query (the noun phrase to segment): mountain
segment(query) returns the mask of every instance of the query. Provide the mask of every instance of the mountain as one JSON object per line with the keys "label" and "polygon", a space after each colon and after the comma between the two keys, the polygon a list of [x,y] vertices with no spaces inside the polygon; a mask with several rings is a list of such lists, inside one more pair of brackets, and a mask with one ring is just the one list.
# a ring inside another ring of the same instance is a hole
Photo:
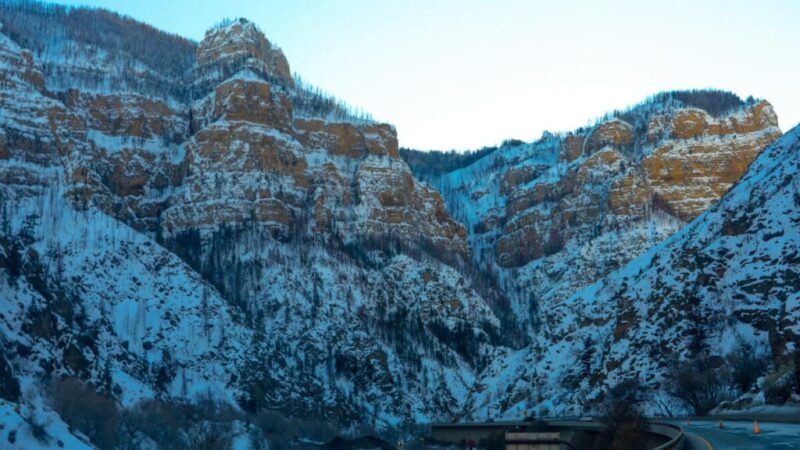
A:
{"label": "mountain", "polygon": [[431,171],[433,156],[408,152],[413,171],[442,193],[451,212],[466,225],[475,263],[488,276],[495,278],[511,301],[515,317],[528,327],[530,336],[538,334],[539,311],[545,311],[624,264],[672,234],[716,202],[742,175],[761,150],[781,135],[775,113],[767,101],[751,99],[744,101],[732,94],[719,91],[678,91],[656,95],[639,105],[606,115],[596,125],[561,134],[546,133],[537,142],[510,141],[470,164],[451,171]]}
{"label": "mountain", "polygon": [[22,395],[8,395],[7,401],[21,401],[52,378],[79,379],[126,406],[151,398],[191,401],[209,395],[253,413],[274,407],[292,415],[383,426],[406,422],[438,420],[458,410],[493,347],[505,342],[490,304],[501,297],[471,280],[465,229],[449,215],[439,194],[417,181],[399,156],[395,128],[350,114],[348,109],[294,81],[284,54],[252,23],[242,19],[219,24],[198,44],[165,34],[108,12],[13,3],[3,5],[0,162],[2,210],[2,339],[7,383],[21,386]]}
{"label": "mountain", "polygon": [[[687,407],[673,401],[667,388],[686,363],[689,377],[723,384],[727,369],[736,369],[735,357],[764,359],[762,370],[747,366],[760,402],[781,404],[789,399],[793,383],[800,383],[800,376],[790,372],[800,357],[800,131],[797,126],[767,148],[755,159],[742,179],[729,190],[720,201],[668,239],[633,260],[629,264],[547,310],[544,330],[527,350],[511,353],[486,371],[479,383],[483,386],[508,386],[509,392],[501,398],[493,398],[485,392],[473,392],[469,407],[479,414],[504,414],[530,407],[539,412],[572,413],[601,398],[603,390],[628,378],[639,379],[652,393],[647,399],[652,413],[679,413]],[[768,364],[774,366],[774,373],[755,384],[756,378],[766,373]]]}
{"label": "mountain", "polygon": [[[669,92],[568,134],[547,134],[534,144],[515,141],[463,155],[400,150],[395,127],[376,121],[299,80],[282,51],[247,19],[223,20],[196,43],[107,11],[0,0],[0,332],[0,415],[10,428],[0,429],[0,442],[25,447],[114,448],[123,435],[137,448],[178,448],[300,445],[312,435],[318,441],[340,431],[381,430],[466,416],[514,415],[524,408],[562,413],[590,406],[615,379],[641,374],[650,392],[665,393],[663,367],[668,358],[686,357],[680,336],[688,316],[708,358],[724,354],[733,329],[767,338],[776,361],[790,354],[797,334],[793,302],[797,198],[778,197],[796,186],[791,169],[796,130],[756,156],[781,135],[770,103],[716,91]],[[732,264],[775,263],[761,273],[781,279],[768,286],[754,269],[742,273]],[[720,255],[712,243],[718,228],[729,234],[730,251]],[[724,327],[698,319],[717,316],[734,310]],[[779,184],[767,179],[767,167],[783,172]],[[671,336],[670,349],[661,350],[656,336]]]}

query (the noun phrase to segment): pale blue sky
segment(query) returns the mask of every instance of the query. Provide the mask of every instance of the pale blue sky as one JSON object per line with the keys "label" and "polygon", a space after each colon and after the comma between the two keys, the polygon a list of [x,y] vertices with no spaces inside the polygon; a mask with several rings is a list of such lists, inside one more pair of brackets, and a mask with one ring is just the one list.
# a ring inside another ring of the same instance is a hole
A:
{"label": "pale blue sky", "polygon": [[555,1],[307,0],[202,1],[198,0],[63,0],[59,3],[99,5],[199,41],[207,28],[225,17],[246,17],[258,24],[270,40],[283,48],[295,73],[347,102],[368,111],[378,119],[396,124],[402,146],[429,149],[464,149],[496,144],[507,138],[536,139],[544,130],[559,131],[572,129],[609,110],[632,104],[655,92],[673,89],[713,87],[768,99],[774,105],[784,131],[800,122],[800,0],[726,1]]}

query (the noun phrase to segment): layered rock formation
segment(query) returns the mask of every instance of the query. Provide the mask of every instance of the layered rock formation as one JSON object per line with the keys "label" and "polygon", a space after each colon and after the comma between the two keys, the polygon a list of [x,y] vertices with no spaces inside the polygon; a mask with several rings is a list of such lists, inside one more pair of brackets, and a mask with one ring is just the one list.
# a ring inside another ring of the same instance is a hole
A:
{"label": "layered rock formation", "polygon": [[[0,382],[0,413],[19,422],[24,409],[37,405],[49,379],[78,378],[126,408],[146,399],[183,402],[211,396],[252,414],[277,408],[290,415],[381,427],[451,418],[454,414],[512,414],[525,406],[542,409],[556,398],[569,408],[604,390],[603,378],[641,373],[655,390],[662,359],[649,356],[657,329],[680,353],[682,325],[658,299],[679,310],[688,294],[669,283],[699,286],[692,301],[719,314],[723,306],[740,323],[768,334],[775,353],[795,339],[793,223],[768,221],[767,205],[792,212],[789,140],[773,148],[728,202],[696,220],[702,224],[662,245],[672,256],[631,267],[578,294],[702,214],[738,180],[761,150],[780,135],[772,108],[766,101],[727,102],[691,102],[679,93],[665,95],[585,129],[528,144],[513,142],[459,169],[428,180],[445,196],[418,180],[400,156],[395,128],[347,113],[347,108],[306,89],[293,78],[286,57],[251,22],[230,20],[212,29],[196,44],[106,12],[22,5],[0,7],[0,120]],[[575,352],[591,349],[589,373],[570,372]],[[722,254],[713,244],[720,229],[725,241],[737,248]],[[747,275],[724,263],[729,253],[752,271]],[[708,304],[721,288],[735,303]],[[768,260],[776,266],[763,278],[754,269]],[[655,274],[674,264],[676,281]],[[650,293],[643,289],[651,278],[661,284]],[[744,201],[748,183],[758,196]],[[773,242],[781,256],[766,254]],[[664,321],[648,326],[648,316]]]}
{"label": "layered rock formation", "polygon": [[[649,120],[646,135],[636,135],[638,146],[634,147],[633,126],[618,118],[597,125],[584,136],[580,133],[559,140],[559,156],[571,163],[580,157],[579,163],[564,164],[564,159],[557,160],[566,171],[563,175],[549,179],[528,169],[530,176],[520,178],[516,174],[533,166],[517,163],[502,175],[501,190],[509,193],[504,215],[500,220],[506,224],[494,247],[498,263],[501,267],[516,267],[557,251],[569,237],[566,233],[580,234],[590,232],[588,227],[599,225],[620,225],[643,219],[655,206],[682,220],[691,220],[710,206],[741,176],[760,150],[780,135],[776,116],[768,103],[763,101],[749,105],[730,115],[716,120],[700,109],[688,108],[656,115]],[[574,158],[576,142],[585,141],[580,156]],[[549,230],[557,230],[559,234],[548,236]]]}
{"label": "layered rock formation", "polygon": [[[441,189],[451,210],[460,212],[469,229],[476,262],[498,278],[515,300],[516,317],[533,325],[540,321],[534,311],[547,308],[614,270],[671,234],[708,208],[737,181],[762,149],[781,135],[773,108],[767,101],[748,100],[711,114],[678,99],[682,93],[667,93],[592,127],[561,135],[547,134],[533,144],[517,144],[501,148],[471,165],[430,181]],[[727,95],[708,91],[707,97]]]}
{"label": "layered rock formation", "polygon": [[[622,268],[545,312],[546,332],[539,334],[528,350],[509,354],[482,374],[480,386],[508,386],[507,395],[493,398],[486,392],[473,391],[468,409],[478,415],[517,414],[528,407],[541,414],[578,414],[602,399],[603,392],[620,381],[634,379],[642,383],[652,394],[645,396],[647,409],[655,414],[678,414],[688,407],[666,394],[677,366],[688,360],[694,365],[709,361],[717,368],[730,356],[738,357],[738,345],[779,367],[800,353],[800,231],[800,128],[795,127],[757,156],[742,179],[725,194],[720,201],[680,231]],[[696,365],[691,372],[694,377],[708,376]]]}
{"label": "layered rock formation", "polygon": [[195,72],[201,74],[196,83],[215,83],[226,79],[245,68],[252,70],[271,82],[290,87],[294,85],[288,62],[282,51],[267,40],[264,35],[255,24],[244,19],[225,22],[209,30],[197,49]]}
{"label": "layered rock formation", "polygon": [[[123,41],[85,42],[58,13],[39,17],[34,5],[29,13],[68,40],[41,42],[17,29],[16,41],[0,33],[2,55],[0,167],[3,230],[0,242],[0,266],[14,275],[3,279],[1,302],[5,305],[1,335],[13,378],[20,381],[25,395],[52,374],[84,380],[128,406],[152,396],[191,400],[207,393],[252,413],[280,404],[287,414],[317,417],[334,422],[384,426],[404,421],[440,419],[459,409],[469,387],[499,338],[497,317],[460,268],[470,261],[465,228],[450,217],[439,194],[417,181],[398,154],[395,128],[353,117],[330,114],[330,100],[296,87],[285,57],[252,23],[239,19],[212,29],[196,48],[192,63],[174,81],[157,88],[113,75],[118,60],[143,71],[149,81],[175,73],[170,61],[149,60]],[[293,112],[297,97],[320,101],[318,111],[305,104],[300,118]],[[75,62],[61,67],[57,49],[69,48]],[[18,44],[43,45],[41,60]],[[119,18],[117,35],[125,37],[131,23]],[[98,63],[94,72],[80,62],[85,59]]]}

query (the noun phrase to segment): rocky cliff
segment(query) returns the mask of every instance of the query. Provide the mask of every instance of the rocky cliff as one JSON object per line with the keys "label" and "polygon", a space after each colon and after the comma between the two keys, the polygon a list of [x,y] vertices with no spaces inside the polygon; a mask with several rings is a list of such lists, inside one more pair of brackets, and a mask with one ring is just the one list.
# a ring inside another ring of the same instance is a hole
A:
{"label": "rocky cliff", "polygon": [[[763,366],[746,366],[745,373],[752,377],[753,386],[725,386],[726,394],[712,393],[718,402],[723,396],[745,393],[754,401],[780,404],[789,398],[793,383],[800,382],[789,369],[800,352],[800,263],[800,164],[800,128],[796,127],[764,150],[751,164],[744,177],[725,194],[720,201],[675,234],[618,270],[546,311],[543,330],[528,350],[512,352],[485,371],[479,386],[510,386],[506,396],[493,397],[487,392],[473,391],[468,409],[480,415],[517,414],[528,407],[539,413],[569,414],[582,412],[601,399],[609,386],[634,378],[647,387],[646,406],[655,414],[679,414],[697,405],[673,401],[669,388],[683,364],[692,378],[721,383],[729,370],[736,370],[736,358],[764,359]],[[769,369],[785,375],[772,383],[786,383],[789,387],[782,391],[764,378],[755,381]]]}
{"label": "rocky cliff", "polygon": [[[460,269],[470,261],[465,229],[448,214],[440,194],[417,181],[398,154],[396,130],[391,126],[327,111],[330,102],[295,85],[285,56],[251,23],[240,19],[214,27],[198,45],[164,37],[156,31],[149,42],[192,47],[194,54],[174,86],[138,86],[132,78],[114,78],[119,62],[139,69],[148,80],[166,77],[176,70],[168,61],[151,61],[123,41],[99,42],[79,34],[68,12],[43,17],[35,7],[3,11],[54,28],[63,40],[40,42],[19,23],[0,37],[2,55],[0,169],[3,214],[2,261],[3,352],[25,397],[51,377],[72,377],[88,382],[126,406],[152,397],[190,400],[210,394],[252,413],[277,406],[288,414],[376,426],[442,418],[457,410],[494,345],[500,343],[499,324],[486,299]],[[122,37],[138,24],[112,15],[110,23]],[[104,17],[84,12],[91,27]],[[302,114],[293,112],[298,98],[304,99]]]}
{"label": "rocky cliff", "polygon": [[426,179],[444,194],[450,210],[467,225],[476,263],[488,274],[494,274],[514,300],[515,316],[535,327],[540,320],[536,311],[545,310],[619,267],[673,233],[715,203],[741,176],[761,150],[781,135],[773,109],[766,100],[742,101],[728,93],[703,91],[659,94],[639,105],[607,116],[594,126],[559,135],[547,133],[535,143],[513,142],[463,168]]}
{"label": "rocky cliff", "polygon": [[[796,335],[794,210],[796,131],[771,147],[736,184],[762,150],[781,135],[770,103],[715,92],[669,93],[575,131],[528,144],[517,141],[442,165],[456,170],[416,176],[401,157],[395,128],[359,115],[294,79],[286,56],[254,24],[242,19],[220,23],[197,44],[109,12],[0,2],[0,414],[22,433],[33,434],[35,416],[77,448],[87,444],[53,413],[53,382],[78,379],[99,397],[130,411],[156,398],[163,405],[191,405],[211,399],[230,405],[249,419],[276,410],[296,418],[316,418],[342,426],[386,427],[473,415],[517,414],[523,408],[575,411],[602,394],[611,380],[638,373],[658,393],[665,358],[682,354],[683,309],[694,308],[692,315],[733,316],[734,327],[766,339],[776,356],[790,351]],[[712,348],[720,350],[728,329],[705,324]],[[659,356],[656,335],[668,336],[671,348]],[[690,227],[647,252],[692,220]],[[574,369],[577,356],[587,363]]]}

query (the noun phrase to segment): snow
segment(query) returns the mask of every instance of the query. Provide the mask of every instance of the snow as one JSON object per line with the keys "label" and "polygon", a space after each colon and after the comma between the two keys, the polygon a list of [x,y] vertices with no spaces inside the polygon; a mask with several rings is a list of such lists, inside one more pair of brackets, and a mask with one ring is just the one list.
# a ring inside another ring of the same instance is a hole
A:
{"label": "snow", "polygon": [[244,434],[238,434],[234,439],[230,450],[252,450],[252,444],[250,439],[248,435]]}
{"label": "snow", "polygon": [[233,81],[240,81],[255,82],[259,83],[268,84],[262,77],[258,75],[250,69],[245,69],[237,72],[222,83]]}
{"label": "snow", "polygon": [[[783,333],[795,329],[800,319],[794,288],[782,273],[792,268],[790,255],[796,254],[800,245],[797,223],[797,208],[792,203],[797,191],[798,175],[797,152],[800,145],[800,128],[796,128],[762,152],[743,179],[715,206],[679,231],[631,261],[624,267],[580,291],[547,312],[547,334],[538,337],[524,357],[520,354],[503,358],[483,376],[480,382],[490,385],[513,385],[515,380],[530,377],[543,384],[545,402],[535,402],[537,411],[557,405],[565,412],[571,405],[580,405],[582,395],[588,398],[598,395],[599,389],[584,387],[573,393],[562,387],[564,377],[573,371],[575,361],[581,356],[581,341],[590,336],[596,344],[593,364],[597,367],[615,360],[615,369],[607,369],[605,384],[610,385],[633,372],[645,383],[655,383],[665,375],[662,360],[668,355],[649,353],[649,348],[666,345],[672,353],[685,355],[685,335],[681,324],[685,306],[678,306],[685,296],[685,287],[694,285],[701,269],[708,277],[718,266],[726,269],[715,283],[716,290],[699,294],[700,305],[708,316],[729,318],[752,314],[754,319],[723,320],[711,329],[708,343],[714,354],[725,356],[740,341],[750,342],[760,352],[768,352],[770,339],[763,329],[764,321],[774,320],[771,311],[784,311],[780,325],[774,324]],[[745,211],[753,218],[749,233],[733,236],[722,236],[721,231],[727,215],[734,215]],[[762,279],[769,280],[772,294],[766,299],[750,294],[741,287]],[[631,313],[631,329],[619,337],[611,338],[617,331],[618,317]],[[483,396],[474,396],[475,416],[484,416],[492,411]],[[686,269],[687,263],[693,261],[693,249],[698,249],[707,259],[704,266]],[[726,249],[729,255],[719,262],[720,249]],[[513,409],[507,404],[500,410],[513,415]],[[781,232],[769,239],[762,238],[777,231]],[[656,405],[650,405],[653,412],[658,412]]]}
{"label": "snow", "polygon": [[[65,362],[63,345],[28,331],[30,317],[53,303],[28,276],[13,280],[0,272],[0,337],[7,348],[28,348],[31,356],[14,355],[12,363],[24,394],[19,413],[9,403],[0,403],[0,415],[17,430],[23,448],[39,448],[22,417],[35,417],[45,423],[49,434],[84,448],[49,408],[40,381],[46,376],[78,376],[99,386],[105,376],[123,408],[154,397],[193,402],[207,396],[236,407],[253,383],[270,386],[262,401],[269,406],[328,416],[358,414],[381,429],[410,421],[425,423],[464,414],[479,417],[515,417],[528,408],[537,413],[578,414],[584,401],[598,399],[606,387],[635,372],[650,386],[663,381],[663,361],[651,356],[664,341],[681,353],[683,336],[679,286],[700,284],[706,268],[682,270],[681,249],[697,245],[709,256],[739,245],[718,284],[720,296],[701,291],[702,305],[719,317],[786,311],[787,330],[799,330],[800,294],[785,289],[767,300],[751,293],[735,299],[741,285],[768,276],[788,285],[775,271],[789,267],[759,257],[797,248],[797,227],[785,210],[797,210],[789,193],[798,191],[796,153],[781,150],[791,139],[766,152],[719,206],[667,239],[686,224],[666,213],[652,212],[640,220],[607,215],[596,229],[582,229],[557,252],[512,268],[501,268],[493,259],[497,239],[532,213],[556,213],[555,205],[521,207],[518,216],[506,217],[508,205],[545,184],[556,184],[595,158],[618,156],[609,146],[569,162],[560,157],[564,135],[546,135],[536,143],[509,145],[432,183],[444,194],[450,213],[467,224],[475,265],[495,276],[508,303],[490,306],[490,297],[475,289],[463,268],[442,263],[433,252],[381,252],[364,245],[364,239],[399,236],[410,241],[434,236],[442,246],[460,244],[457,225],[439,234],[448,221],[439,217],[438,196],[412,177],[403,160],[366,151],[356,157],[333,155],[331,135],[230,119],[223,112],[231,104],[212,93],[188,104],[222,80],[266,83],[259,74],[267,63],[252,55],[231,75],[219,67],[193,68],[186,76],[168,80],[136,59],[60,38],[36,62],[57,67],[44,71],[46,87],[59,92],[76,87],[84,93],[119,95],[122,116],[139,117],[141,85],[116,79],[121,72],[162,86],[143,98],[165,103],[177,117],[167,127],[189,128],[186,117],[191,110],[202,131],[233,137],[209,155],[195,149],[204,137],[200,131],[179,146],[156,138],[132,140],[95,127],[85,112],[75,120],[87,122],[86,134],[46,155],[46,162],[1,160],[4,239],[30,232],[22,250],[41,264],[44,283],[69,287],[64,301],[79,321],[59,312],[54,320],[65,342],[75,343],[91,333],[91,342],[78,349],[87,367],[75,368]],[[103,187],[106,173],[93,165],[132,149],[144,151],[132,163],[157,162],[147,168],[188,165],[178,185],[117,199]],[[30,137],[51,137],[49,116],[35,113],[51,105],[59,114],[72,112],[20,77],[9,76],[11,87],[3,92],[0,125]],[[233,59],[262,36],[253,23],[234,22],[210,31],[202,52],[234,44]],[[574,200],[578,206],[603,201],[611,183],[627,173],[619,161],[584,168],[586,194]],[[710,338],[715,349],[724,354],[742,338],[766,347],[769,335],[751,322],[737,321],[716,329]],[[752,237],[718,237],[725,219],[756,206],[764,228]],[[322,124],[346,123],[372,147],[388,149],[384,128],[367,127],[368,122],[331,113]],[[521,349],[500,345],[494,336],[506,332],[495,311],[517,318],[531,344]],[[200,231],[198,254],[191,265],[168,249],[181,231]],[[1,70],[15,72],[19,49],[0,34]],[[130,206],[154,207],[154,228],[126,222]],[[532,170],[538,175],[504,193],[502,176],[512,170]],[[671,156],[684,159],[693,146],[721,143],[718,137],[702,137],[688,145],[672,142]],[[657,145],[648,143],[618,153],[634,163],[650,154]],[[606,378],[594,384],[574,368],[579,357]],[[267,205],[285,214],[253,224],[252,211]],[[234,436],[234,448],[250,448],[250,436],[240,423]],[[286,172],[259,167],[259,158],[277,156]],[[382,193],[412,199],[402,206],[382,206]],[[176,99],[170,88],[183,82],[192,93]],[[72,199],[83,195],[79,187],[93,191],[87,207]],[[678,107],[671,104],[646,112],[637,121]],[[85,169],[93,176],[86,183],[71,181]],[[715,198],[712,191],[695,201],[709,206]],[[768,206],[752,203],[754,194],[766,195]],[[382,217],[381,213],[404,215],[396,224]],[[475,231],[479,224],[497,222],[484,234]],[[84,152],[83,138],[94,143],[96,152]],[[317,230],[330,211],[330,227]],[[564,387],[570,377],[577,379],[575,387]],[[270,85],[281,94],[289,88]],[[539,312],[529,311],[535,299]]]}
{"label": "snow", "polygon": [[[344,264],[323,247],[310,247],[305,258],[313,258],[314,264],[297,265],[297,249],[269,240],[253,248],[247,239],[231,247],[243,261],[268,261],[277,253],[285,262],[268,264],[253,286],[271,286],[261,307],[278,308],[273,317],[268,315],[262,327],[272,345],[297,342],[287,353],[273,356],[284,360],[279,364],[261,360],[285,387],[285,395],[318,383],[331,407],[338,407],[343,395],[367,395],[383,412],[377,416],[378,426],[390,426],[412,417],[426,422],[440,418],[439,408],[425,399],[431,389],[443,391],[453,403],[448,407],[457,409],[475,378],[474,367],[431,335],[413,338],[427,340],[451,362],[443,364],[431,354],[422,355],[422,364],[430,370],[426,378],[408,375],[408,363],[393,343],[366,331],[357,316],[360,307],[380,321],[379,309],[391,314],[407,310],[416,320],[438,322],[451,331],[467,325],[481,342],[486,340],[482,326],[498,327],[498,322],[482,299],[464,283],[462,276],[454,269],[432,260],[420,261],[398,254],[387,266],[366,271],[351,262]],[[123,407],[159,395],[147,373],[165,362],[163,354],[168,353],[178,370],[167,391],[177,398],[193,399],[211,392],[216,397],[233,404],[238,391],[229,381],[232,373],[237,373],[252,336],[213,287],[207,286],[188,266],[143,234],[94,209],[79,212],[65,198],[69,187],[60,168],[43,170],[35,165],[7,160],[2,167],[20,166],[39,173],[43,187],[26,197],[11,190],[14,208],[10,217],[10,234],[19,234],[29,216],[38,216],[32,248],[44,256],[54,248],[63,261],[50,267],[54,277],[60,264],[62,279],[77,279],[85,313],[92,322],[106,324],[102,329],[97,350],[86,354],[102,368],[108,360],[112,382],[121,389],[120,399]],[[341,343],[335,351],[365,358],[379,350],[386,355],[389,376],[401,379],[408,391],[402,399],[373,385],[367,392],[356,393],[355,385],[364,381],[349,375],[338,375],[333,388],[326,383],[326,367],[320,358],[331,341]],[[3,335],[35,346],[42,358],[58,360],[59,351],[45,342],[31,341],[21,329],[25,313],[43,300],[25,282],[9,289],[20,309],[9,309]],[[388,161],[387,157],[373,156],[358,163],[383,169],[408,170],[403,163]],[[212,318],[210,331],[205,333],[201,310],[204,289],[208,294]],[[328,297],[321,312],[313,313],[313,285],[312,279]],[[423,287],[418,284],[425,272],[437,273],[437,281]],[[305,366],[313,367],[314,380],[296,375]],[[460,299],[462,309],[446,310],[450,298]],[[226,187],[245,180],[239,173],[236,180],[226,179]],[[397,285],[414,287],[398,297]],[[309,328],[314,313],[323,318]],[[34,365],[25,369],[34,375],[38,369]],[[291,319],[282,319],[285,310]],[[352,294],[352,305],[346,298]]]}
{"label": "snow", "polygon": [[[132,376],[130,371],[140,371],[139,362],[149,365],[161,363],[163,352],[169,353],[172,362],[180,365],[187,376],[178,378],[171,391],[192,398],[210,392],[230,402],[234,393],[227,386],[228,378],[242,350],[240,344],[249,341],[250,332],[235,324],[234,316],[226,302],[211,288],[207,289],[209,314],[216,314],[210,330],[202,331],[201,298],[206,288],[197,275],[175,256],[164,253],[157,244],[138,232],[96,211],[81,212],[73,210],[63,199],[64,186],[57,182],[52,193],[46,190],[41,196],[18,201],[9,225],[17,233],[31,213],[41,218],[33,248],[43,255],[56,248],[63,259],[59,276],[65,279],[79,279],[84,309],[90,320],[110,323],[110,328],[99,336],[106,344],[99,346],[97,357],[111,362],[111,375],[114,383],[122,388],[122,403],[128,405],[154,395],[153,389]],[[20,339],[23,334],[19,323],[7,323],[0,329],[7,338]],[[36,294],[29,294],[24,310],[38,302]],[[24,317],[23,311],[8,310],[7,318]],[[155,350],[149,352],[143,348],[145,342],[155,342]],[[127,353],[129,358],[127,363],[115,360],[122,353]],[[165,321],[167,315],[178,318],[177,323]],[[225,359],[215,356],[219,350],[225,350]],[[227,339],[222,343],[223,326]],[[26,292],[16,288],[8,291]],[[170,339],[158,338],[165,335]]]}
{"label": "snow", "polygon": [[86,134],[87,139],[95,143],[96,146],[110,153],[119,152],[124,150],[139,149],[155,154],[163,153],[166,147],[161,139],[153,138],[149,139],[133,138],[126,136],[113,136],[94,130],[89,130]]}
{"label": "snow", "polygon": [[[18,406],[0,398],[0,448],[8,450],[49,450],[61,448],[71,450],[90,450],[95,448],[86,442],[86,438],[82,436],[79,437],[70,433],[68,427],[55,413],[40,406],[36,407],[28,405]],[[43,427],[44,435],[39,437],[34,435],[31,423]],[[14,443],[11,442],[13,435]]]}

